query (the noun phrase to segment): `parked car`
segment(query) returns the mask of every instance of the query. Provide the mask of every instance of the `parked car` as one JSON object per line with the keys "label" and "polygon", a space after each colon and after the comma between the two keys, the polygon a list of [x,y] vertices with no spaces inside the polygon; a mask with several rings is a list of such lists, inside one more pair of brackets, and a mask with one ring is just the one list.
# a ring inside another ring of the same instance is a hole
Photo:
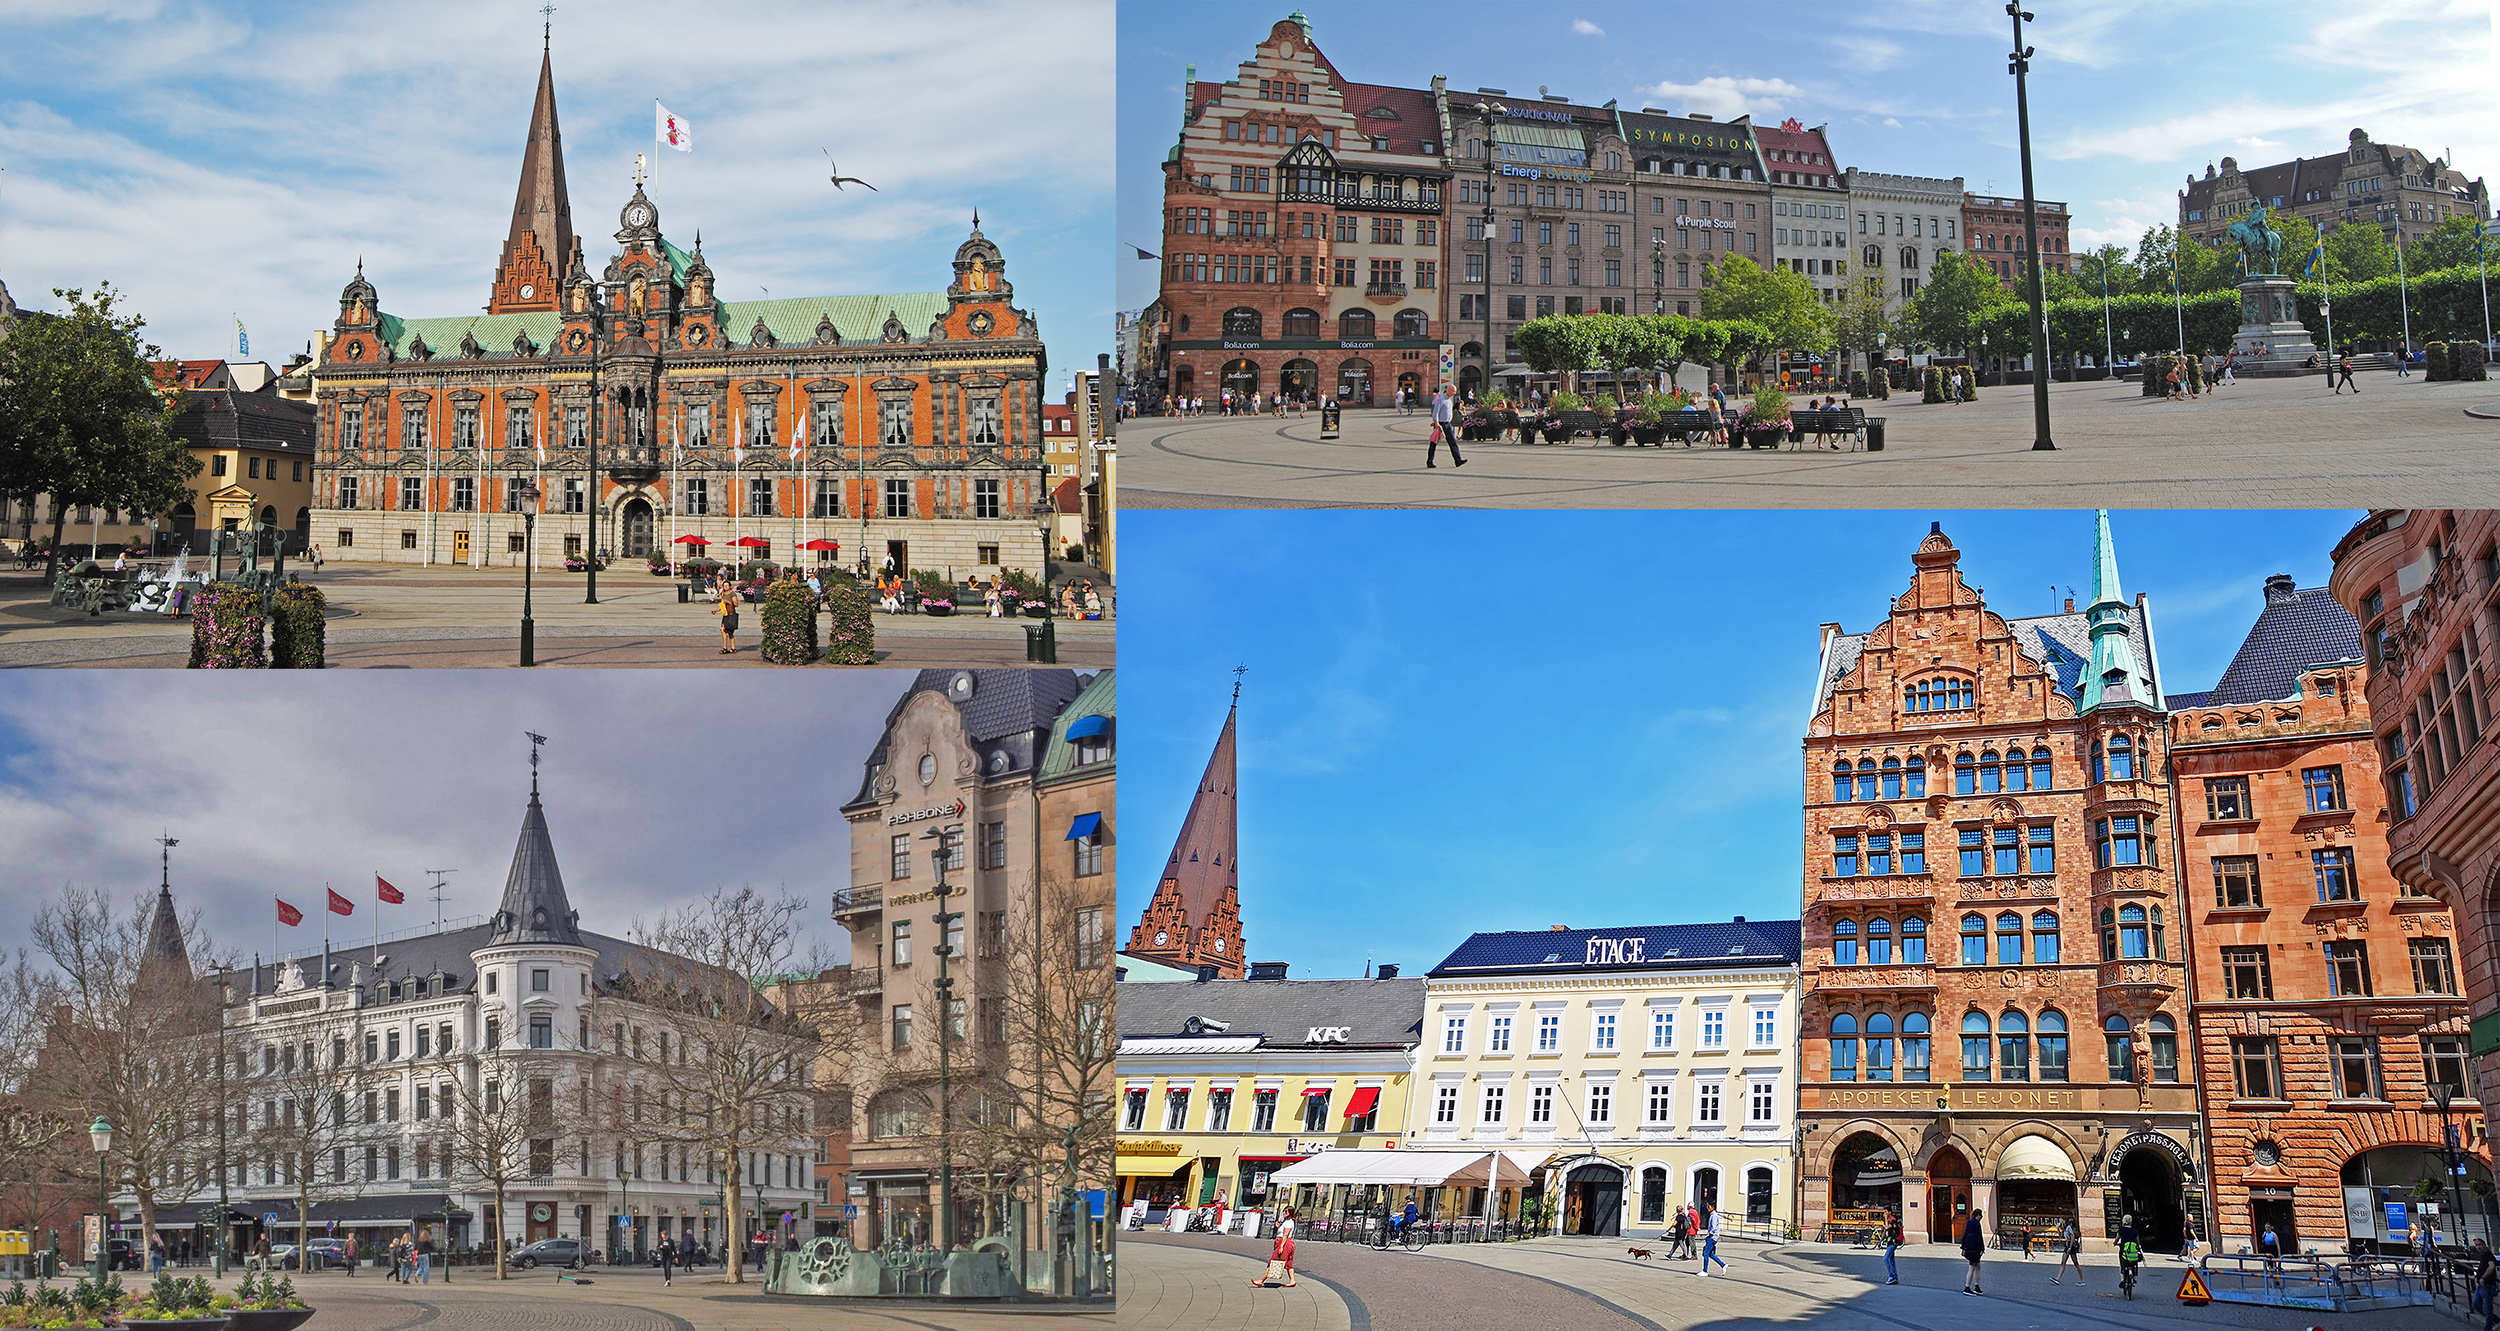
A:
{"label": "parked car", "polygon": [[271,1263],[276,1269],[287,1270],[300,1269],[298,1264],[297,1245],[293,1243],[281,1243],[272,1245],[270,1256]]}
{"label": "parked car", "polygon": [[112,1239],[108,1248],[108,1268],[114,1270],[140,1270],[142,1264],[141,1257],[130,1240]]}
{"label": "parked car", "polygon": [[582,1242],[577,1238],[548,1238],[531,1243],[521,1249],[514,1259],[514,1264],[524,1269],[531,1269],[542,1263],[576,1269],[582,1264]]}
{"label": "parked car", "polygon": [[305,1247],[317,1270],[322,1267],[344,1265],[352,1259],[352,1249],[347,1241],[334,1238],[318,1238],[310,1241]]}

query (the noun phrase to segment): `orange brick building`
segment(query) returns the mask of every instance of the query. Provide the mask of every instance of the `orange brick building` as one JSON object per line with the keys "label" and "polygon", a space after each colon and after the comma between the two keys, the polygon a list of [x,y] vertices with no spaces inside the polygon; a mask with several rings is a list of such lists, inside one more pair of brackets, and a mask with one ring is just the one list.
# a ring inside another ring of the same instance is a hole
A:
{"label": "orange brick building", "polygon": [[1242,979],[1248,971],[1240,919],[1235,745],[1238,688],[1233,709],[1229,711],[1157,888],[1122,954],[1190,971],[1212,968],[1213,979]]}
{"label": "orange brick building", "polygon": [[[1015,307],[1001,252],[976,226],[954,255],[952,283],[943,292],[726,300],[699,241],[689,253],[663,235],[660,208],[638,185],[620,209],[613,256],[594,270],[572,224],[549,63],[544,57],[512,224],[483,313],[412,319],[389,313],[359,264],[312,370],[319,413],[311,537],[331,558],[431,564],[544,567],[594,550],[633,560],[699,535],[712,555],[907,568],[986,578],[1008,568],[1042,574],[1050,500],[1041,417],[1046,356],[1033,315]],[[536,515],[536,546],[525,551],[525,512]]]}
{"label": "orange brick building", "polygon": [[1898,1208],[1913,1240],[1948,1238],[1975,1207],[2001,1237],[2076,1221],[2088,1245],[2105,1249],[2121,1214],[2137,1215],[2151,1247],[2172,1247],[2203,1206],[2192,1052],[2178,1039],[2186,1018],[2185,947],[2168,848],[2169,792],[2157,760],[2164,726],[2148,608],[2122,599],[2106,516],[2097,527],[2095,596],[2085,612],[2016,619],[1992,611],[1959,573],[1959,553],[1939,528],[1918,547],[1911,584],[1870,632],[1825,625],[1816,709],[1805,739],[1804,997],[1801,1024],[1802,1228],[1814,1237],[1842,1211]]}
{"label": "orange brick building", "polygon": [[2193,927],[2194,1019],[2212,1171],[2213,1236],[2218,1247],[2253,1246],[2271,1225],[2288,1251],[2338,1252],[2391,1240],[2384,1201],[2403,1200],[2442,1138],[2436,1114],[2424,1112],[2430,1078],[2445,1073],[2462,1088],[2467,1031],[2448,906],[2386,872],[2387,815],[2355,620],[2322,589],[2297,589],[2288,575],[2267,579],[2263,611],[2214,690],[2171,696],[2171,754],[2184,847],[2179,863]]}

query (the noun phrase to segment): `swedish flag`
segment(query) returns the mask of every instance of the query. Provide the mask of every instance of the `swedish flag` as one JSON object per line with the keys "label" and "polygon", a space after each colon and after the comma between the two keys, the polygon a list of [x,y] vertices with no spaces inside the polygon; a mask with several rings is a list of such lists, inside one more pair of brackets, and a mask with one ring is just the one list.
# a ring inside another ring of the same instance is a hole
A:
{"label": "swedish flag", "polygon": [[2322,241],[2313,248],[2313,252],[2304,268],[2303,276],[2306,277],[2314,274],[2323,257],[2323,245]]}

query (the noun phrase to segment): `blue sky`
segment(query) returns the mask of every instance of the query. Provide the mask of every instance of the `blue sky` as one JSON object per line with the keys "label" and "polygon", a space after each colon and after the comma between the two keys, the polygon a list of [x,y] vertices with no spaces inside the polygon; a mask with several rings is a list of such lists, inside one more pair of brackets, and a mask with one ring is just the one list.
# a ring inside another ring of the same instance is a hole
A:
{"label": "blue sky", "polygon": [[[55,308],[50,290],[111,280],[150,321],[149,337],[172,356],[232,355],[235,317],[250,330],[253,358],[281,364],[328,323],[361,255],[389,313],[449,317],[483,305],[507,230],[540,62],[541,15],[528,3],[320,4],[291,0],[0,0],[0,279],[22,307]],[[941,290],[976,206],[1024,306],[1037,314],[1050,349],[1050,399],[1112,342],[1109,246],[1111,0],[891,5],[724,0],[693,7],[642,0],[574,0],[554,12],[553,68],[573,214],[594,270],[610,256],[636,153],[652,151],[655,98],[693,126],[692,153],[663,152],[651,191],[669,238],[691,248],[697,229],[727,299]],[[822,149],[879,190],[832,190]]]}
{"label": "blue sky", "polygon": [[[1727,4],[1437,0],[1422,2],[1130,0],[1119,7],[1120,157],[1119,241],[1159,252],[1160,164],[1179,134],[1182,72],[1195,61],[1201,79],[1226,80],[1276,22],[1298,6],[1312,19],[1315,41],[1349,80],[1421,88],[1440,73],[1454,90],[1494,87],[1532,98],[1541,85],[1586,106],[1617,99],[1625,106],[1824,124],[1843,167],[1965,180],[1972,192],[2020,195],[2010,22],[2000,5],[1961,0],[1842,4],[1819,0]],[[2420,0],[2402,5],[2286,3],[2250,8],[2140,0],[2040,0],[2025,39],[2036,51],[2029,88],[2038,197],[2071,204],[2073,247],[2134,242],[2148,225],[2176,223],[2176,191],[2226,154],[2248,167],[2344,150],[2350,129],[2453,158],[2469,176],[2500,175],[2500,82],[2494,82],[2493,0]],[[1120,308],[1139,309],[1154,297],[1154,267],[1121,250]]]}
{"label": "blue sky", "polygon": [[[1421,971],[1474,931],[1796,916],[1800,888],[1802,752],[1822,622],[1865,632],[1910,583],[1912,552],[1936,520],[1961,550],[1963,575],[2001,614],[2038,615],[2091,595],[2093,518],[2089,512],[1607,514],[1134,511],[1124,519],[1121,943],[1149,898],[1223,719],[1234,666],[1247,666],[1239,728],[1242,900],[1247,955],[1314,977],[1360,975],[1367,956]],[[2326,584],[2332,548],[2361,512],[2119,512],[2112,517],[2125,593],[2147,593],[2164,688],[2179,693],[2212,687],[2262,608],[2265,577],[2289,572],[2303,588]]]}

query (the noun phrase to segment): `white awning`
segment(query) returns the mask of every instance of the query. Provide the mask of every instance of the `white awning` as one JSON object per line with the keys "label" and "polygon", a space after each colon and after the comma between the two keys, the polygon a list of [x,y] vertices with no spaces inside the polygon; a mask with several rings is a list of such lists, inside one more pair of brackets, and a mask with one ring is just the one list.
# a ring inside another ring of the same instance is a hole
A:
{"label": "white awning", "polygon": [[2047,1139],[2036,1134],[2022,1137],[2010,1144],[2001,1155],[1994,1175],[1999,1181],[2024,1180],[2076,1181],[2074,1170],[2065,1152]]}
{"label": "white awning", "polygon": [[1528,1167],[1516,1157],[1529,1156],[1541,1161],[1541,1153],[1429,1150],[1329,1151],[1284,1167],[1271,1177],[1278,1184],[1341,1184],[1407,1186],[1484,1186],[1493,1173],[1492,1158],[1501,1154],[1500,1177],[1505,1183],[1524,1184]]}

